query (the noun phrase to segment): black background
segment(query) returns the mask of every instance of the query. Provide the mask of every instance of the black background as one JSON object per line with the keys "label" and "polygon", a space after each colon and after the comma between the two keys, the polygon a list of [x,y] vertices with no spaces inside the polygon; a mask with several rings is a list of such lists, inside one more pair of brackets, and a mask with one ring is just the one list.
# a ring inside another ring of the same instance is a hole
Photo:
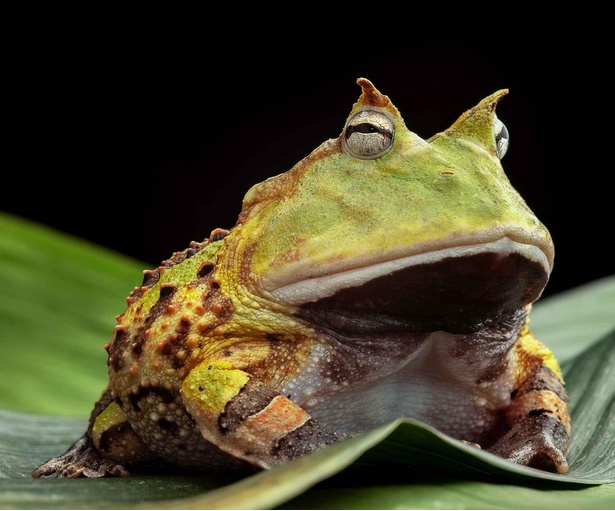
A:
{"label": "black background", "polygon": [[296,39],[316,38],[318,30],[292,32],[262,40],[258,30],[225,32],[224,36],[183,38],[166,33],[164,27],[143,34],[129,30],[120,37],[112,30],[97,30],[92,37],[87,26],[77,30],[49,32],[11,53],[4,78],[11,92],[5,96],[7,135],[1,208],[86,239],[153,265],[194,240],[201,240],[217,227],[232,227],[240,210],[242,197],[251,185],[286,170],[326,139],[338,137],[349,111],[361,92],[355,80],[364,75],[397,106],[410,129],[425,138],[448,127],[464,111],[498,88],[510,88],[510,93],[499,103],[498,114],[510,131],[511,143],[503,164],[509,178],[553,235],[556,248],[555,268],[545,296],[613,273],[611,198],[613,194],[612,136],[604,106],[609,101],[608,48],[564,34],[529,40],[521,31],[516,41],[488,33],[481,42],[431,41],[409,36],[393,43],[385,38],[340,33],[337,40],[319,47],[295,45]]}

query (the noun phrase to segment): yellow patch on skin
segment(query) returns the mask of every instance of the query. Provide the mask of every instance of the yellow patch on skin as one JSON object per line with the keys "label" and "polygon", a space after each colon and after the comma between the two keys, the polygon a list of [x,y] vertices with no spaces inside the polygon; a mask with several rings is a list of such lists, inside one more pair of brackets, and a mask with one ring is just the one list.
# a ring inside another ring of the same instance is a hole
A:
{"label": "yellow patch on skin", "polygon": [[198,404],[198,409],[210,418],[214,415],[221,413],[228,402],[240,392],[241,388],[249,381],[250,376],[243,371],[234,369],[232,365],[224,361],[219,361],[208,365],[202,364],[193,369],[187,376],[182,384],[181,391],[183,398]]}
{"label": "yellow patch on skin", "polygon": [[[92,440],[96,448],[103,454],[105,458],[111,459],[121,463],[128,462],[136,462],[152,460],[155,456],[132,428],[120,428],[113,432],[109,432],[113,427],[124,423],[128,425],[127,419],[123,411],[116,402],[111,402],[95,419],[92,429]],[[111,434],[112,441],[105,441],[106,447],[101,444],[102,436],[108,432]]]}
{"label": "yellow patch on skin", "polygon": [[123,411],[116,402],[111,402],[96,418],[92,430],[92,436],[94,444],[98,447],[101,436],[104,432],[109,430],[113,426],[119,423],[125,422],[127,419]]}
{"label": "yellow patch on skin", "polygon": [[553,353],[543,344],[534,337],[526,328],[515,345],[515,349],[517,361],[515,372],[515,381],[521,381],[525,380],[525,373],[531,370],[535,365],[537,361],[542,365],[548,368],[563,382],[563,378],[560,366]]}

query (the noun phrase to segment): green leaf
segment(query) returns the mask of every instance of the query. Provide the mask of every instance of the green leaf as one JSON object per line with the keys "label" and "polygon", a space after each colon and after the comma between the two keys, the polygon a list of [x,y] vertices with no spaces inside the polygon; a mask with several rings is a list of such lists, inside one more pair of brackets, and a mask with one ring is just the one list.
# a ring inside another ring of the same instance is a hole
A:
{"label": "green leaf", "polygon": [[1,410],[0,415],[0,508],[70,509],[79,508],[133,508],[141,502],[169,498],[170,494],[177,498],[193,496],[220,486],[222,482],[215,482],[196,476],[141,474],[128,478],[114,478],[93,480],[81,479],[32,479],[29,472],[42,461],[61,452],[84,431],[87,421],[83,419],[30,414]]}
{"label": "green leaf", "polygon": [[127,293],[141,281],[144,265],[82,241],[15,217],[0,214],[0,323],[2,330],[2,372],[0,379],[0,406],[16,410],[86,416],[106,385],[106,353],[102,347],[111,338],[116,316],[124,311]]}
{"label": "green leaf", "polygon": [[532,330],[561,358],[569,392],[573,427],[569,459],[572,469],[564,476],[521,467],[463,444],[423,424],[404,419],[280,467],[236,481],[191,474],[136,474],[128,478],[92,480],[31,479],[28,474],[42,461],[61,452],[84,431],[90,408],[106,384],[105,344],[111,336],[116,316],[124,310],[126,294],[140,281],[144,265],[76,239],[20,219],[0,214],[0,329],[3,347],[0,377],[0,441],[0,508],[273,508],[459,508],[612,508],[615,502],[615,485],[611,484],[615,479],[615,278],[606,279],[537,303],[532,314]]}
{"label": "green leaf", "polygon": [[539,301],[532,311],[531,318],[531,328],[534,334],[551,348],[561,364],[578,355],[590,345],[610,332],[615,327],[615,294],[613,290],[615,283],[615,275],[587,284],[579,289],[573,289]]}
{"label": "green leaf", "polygon": [[284,509],[522,509],[613,509],[615,498],[615,485],[605,485],[580,491],[560,490],[537,486],[533,487],[470,481],[457,481],[444,480],[435,483],[395,484],[383,484],[379,486],[343,487],[315,490],[307,493],[300,498],[292,500],[284,504]]}

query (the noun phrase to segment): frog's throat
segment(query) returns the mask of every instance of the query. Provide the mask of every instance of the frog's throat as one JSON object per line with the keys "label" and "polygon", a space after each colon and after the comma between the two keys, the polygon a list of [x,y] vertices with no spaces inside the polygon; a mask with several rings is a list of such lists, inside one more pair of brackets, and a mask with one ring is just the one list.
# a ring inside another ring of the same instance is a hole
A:
{"label": "frog's throat", "polygon": [[465,259],[484,254],[489,254],[504,257],[513,255],[529,262],[535,263],[544,269],[545,275],[549,275],[551,267],[549,259],[543,250],[536,245],[515,241],[506,235],[496,240],[469,245],[454,246],[399,258],[366,266],[313,277],[284,285],[270,292],[276,301],[290,305],[298,306],[317,301],[334,295],[340,291],[351,288],[356,288],[381,277],[394,274],[402,270],[425,265],[430,266],[445,260]]}

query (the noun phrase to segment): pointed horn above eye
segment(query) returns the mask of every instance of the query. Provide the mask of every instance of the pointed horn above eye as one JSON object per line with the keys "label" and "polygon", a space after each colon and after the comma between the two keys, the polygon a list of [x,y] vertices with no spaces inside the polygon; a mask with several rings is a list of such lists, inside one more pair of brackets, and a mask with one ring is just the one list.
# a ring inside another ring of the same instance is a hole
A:
{"label": "pointed horn above eye", "polygon": [[474,107],[463,113],[451,127],[448,131],[473,135],[482,128],[489,133],[491,128],[495,121],[495,110],[500,99],[508,93],[508,89],[501,89],[483,99]]}
{"label": "pointed horn above eye", "polygon": [[362,89],[362,94],[358,101],[359,104],[380,107],[387,107],[390,103],[388,96],[381,94],[369,80],[365,78],[358,78],[357,83]]}

